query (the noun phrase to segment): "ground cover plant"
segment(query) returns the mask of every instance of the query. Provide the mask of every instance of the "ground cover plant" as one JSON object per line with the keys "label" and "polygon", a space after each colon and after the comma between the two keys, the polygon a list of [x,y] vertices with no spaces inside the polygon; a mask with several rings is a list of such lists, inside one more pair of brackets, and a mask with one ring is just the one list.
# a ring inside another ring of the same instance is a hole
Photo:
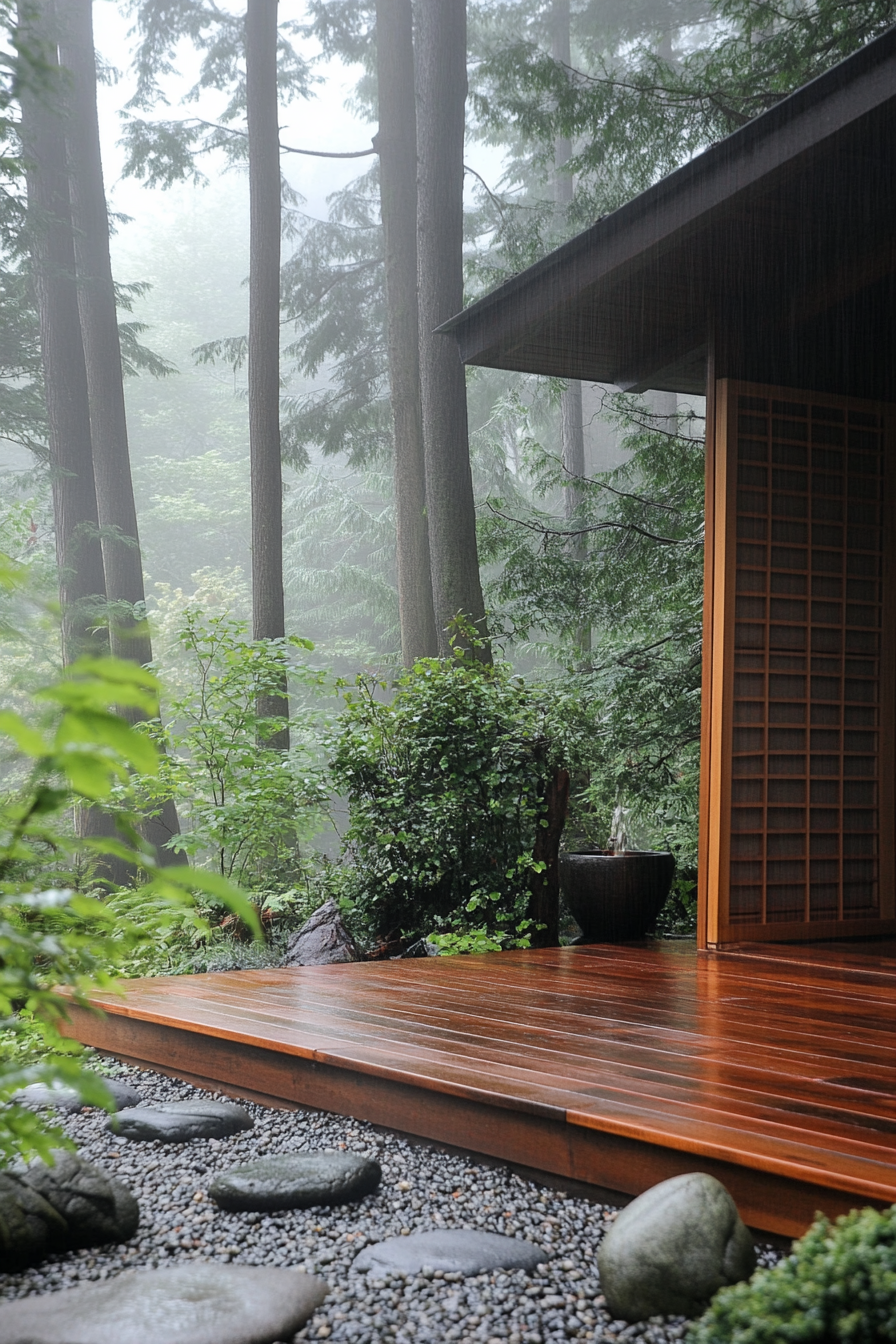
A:
{"label": "ground cover plant", "polygon": [[869,1208],[853,1211],[832,1223],[820,1215],[805,1236],[794,1244],[791,1254],[770,1269],[757,1272],[750,1281],[720,1290],[703,1318],[692,1326],[688,1337],[692,1344],[825,1344],[870,1344],[874,1341],[896,1340],[896,1205],[882,1212]]}

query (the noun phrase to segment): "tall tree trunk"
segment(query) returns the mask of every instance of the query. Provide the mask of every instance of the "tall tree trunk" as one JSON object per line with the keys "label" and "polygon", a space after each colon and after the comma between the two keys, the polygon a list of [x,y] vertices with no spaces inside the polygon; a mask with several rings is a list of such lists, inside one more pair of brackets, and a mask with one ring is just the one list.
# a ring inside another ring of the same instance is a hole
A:
{"label": "tall tree trunk", "polygon": [[[87,377],[79,318],[75,258],[62,106],[63,82],[57,77],[48,89],[36,94],[24,88],[21,95],[23,149],[25,153],[31,259],[38,304],[43,373],[45,386],[62,625],[62,657],[67,666],[82,654],[107,655],[105,583],[93,465]],[[36,5],[30,0],[19,5],[19,26],[40,48],[49,66],[57,67],[57,16],[51,0]],[[98,808],[78,805],[74,814],[76,831],[82,838],[115,836],[115,820]],[[129,865],[114,857],[99,864],[97,875],[122,886],[134,875]]]}
{"label": "tall tree trunk", "polygon": [[[81,331],[86,365],[98,511],[102,535],[108,601],[142,608],[145,594],[130,466],[118,325],[110,257],[108,219],[103,180],[96,98],[96,82],[91,0],[65,0],[60,13],[60,62],[68,72],[66,132]],[[115,654],[146,664],[153,654],[144,620],[137,623],[119,608],[111,613],[110,637]]]}
{"label": "tall tree trunk", "polygon": [[[253,631],[255,639],[283,638],[285,631],[282,553],[282,475],[279,406],[281,192],[277,84],[277,0],[248,0],[245,26],[250,203],[250,249],[248,381],[252,530],[252,575]],[[266,744],[286,751],[289,745],[287,689],[285,675],[279,692],[259,697],[257,710],[261,716],[284,719],[284,727],[266,739]]]}
{"label": "tall tree trunk", "polygon": [[[435,614],[441,653],[449,653],[450,622],[458,615],[473,623],[485,639],[485,615],[478,561],[475,512],[469,451],[465,375],[454,344],[433,330],[463,307],[463,164],[466,86],[466,0],[428,0],[418,7],[417,55],[418,163],[418,276],[420,319],[420,364],[425,453],[426,491]],[[476,649],[479,657],[491,658],[486,644]]]}
{"label": "tall tree trunk", "polygon": [[379,127],[375,143],[379,156],[381,212],[384,232],[389,372],[394,434],[394,461],[399,607],[403,663],[409,667],[417,657],[438,655],[438,641],[433,604],[430,551],[426,510],[426,491],[419,361],[419,310],[417,288],[417,155],[412,12],[411,0],[376,0],[376,24]]}
{"label": "tall tree trunk", "polygon": [[[152,661],[150,635],[143,611],[145,594],[130,462],[118,323],[110,254],[108,216],[103,177],[96,94],[96,71],[91,0],[66,0],[60,12],[60,62],[68,73],[66,134],[78,301],[89,401],[90,430],[107,599],[110,603],[110,641],[114,654],[144,665]],[[180,831],[175,804],[169,800],[158,817],[145,818],[140,827],[163,864],[186,861],[163,845]],[[122,711],[133,723],[143,716],[127,708]]]}
{"label": "tall tree trunk", "polygon": [[[581,490],[577,482],[585,475],[585,464],[581,381],[572,378],[561,394],[560,415],[562,464],[568,476],[563,492],[565,518],[569,521],[575,517],[581,501]],[[570,138],[558,136],[554,143],[554,190],[559,216],[573,200],[574,188],[572,175],[564,168],[573,153]],[[570,39],[570,0],[552,0],[552,56],[568,68],[571,60]],[[591,628],[583,622],[574,633],[577,654],[582,663],[587,662],[591,647]],[[569,550],[572,557],[580,563],[586,559],[586,543],[583,536],[571,540]]]}
{"label": "tall tree trunk", "polygon": [[[46,401],[62,623],[63,659],[67,665],[84,652],[108,652],[106,634],[96,629],[98,619],[104,622],[105,584],[92,456],[87,379],[81,338],[63,118],[57,105],[62,83],[57,77],[48,90],[37,93],[24,87],[21,95],[23,148],[25,153],[31,260],[39,313],[41,348]],[[49,0],[37,7],[31,1],[19,4],[19,25],[42,50],[49,65],[56,67],[54,12]]]}

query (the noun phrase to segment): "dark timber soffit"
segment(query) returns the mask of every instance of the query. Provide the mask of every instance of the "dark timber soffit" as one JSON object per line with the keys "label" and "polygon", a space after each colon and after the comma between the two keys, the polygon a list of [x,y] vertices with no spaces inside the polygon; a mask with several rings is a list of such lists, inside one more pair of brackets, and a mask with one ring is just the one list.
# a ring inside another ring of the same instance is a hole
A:
{"label": "dark timber soffit", "polygon": [[892,278],[895,269],[892,236],[896,143],[896,31],[895,27],[871,43],[442,325],[438,331],[455,337],[463,363],[608,383],[631,389],[652,387],[699,394],[704,390],[706,350],[710,325],[732,324],[734,314],[761,310],[770,326],[792,326],[798,313],[814,306],[816,322],[826,306],[825,291],[832,278],[847,277],[857,250],[879,257],[875,276],[857,272],[851,287]]}

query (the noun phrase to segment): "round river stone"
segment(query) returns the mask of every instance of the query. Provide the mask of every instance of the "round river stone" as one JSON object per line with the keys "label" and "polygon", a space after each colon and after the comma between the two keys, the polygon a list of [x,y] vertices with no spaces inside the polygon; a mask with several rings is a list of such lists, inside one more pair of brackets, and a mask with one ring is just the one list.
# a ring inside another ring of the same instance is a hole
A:
{"label": "round river stone", "polygon": [[348,1153],[315,1152],[285,1154],[261,1158],[218,1175],[209,1188],[209,1195],[219,1206],[229,1211],[267,1211],[341,1204],[360,1199],[377,1188],[381,1178],[381,1166],[372,1159]]}
{"label": "round river stone", "polygon": [[718,1180],[706,1173],[685,1173],[653,1186],[621,1210],[598,1248],[597,1261],[602,1291],[613,1317],[634,1322],[665,1314],[699,1315],[719,1288],[749,1278],[756,1265],[755,1247],[730,1194]]}
{"label": "round river stone", "polygon": [[530,1270],[550,1259],[550,1253],[530,1242],[493,1233],[486,1233],[473,1230],[439,1230],[391,1238],[362,1250],[352,1263],[355,1270],[415,1274],[427,1269],[471,1275],[499,1269],[521,1269]]}
{"label": "round river stone", "polygon": [[153,1107],[146,1106],[126,1109],[107,1119],[106,1128],[118,1137],[140,1141],[183,1142],[195,1139],[221,1138],[253,1128],[253,1121],[245,1109],[235,1104],[206,1100],[164,1103]]}
{"label": "round river stone", "polygon": [[326,1285],[319,1279],[287,1269],[195,1263],[171,1269],[148,1271],[126,1271],[113,1280],[0,1304],[0,1339],[5,1344],[270,1344],[274,1341],[290,1339],[326,1297]]}

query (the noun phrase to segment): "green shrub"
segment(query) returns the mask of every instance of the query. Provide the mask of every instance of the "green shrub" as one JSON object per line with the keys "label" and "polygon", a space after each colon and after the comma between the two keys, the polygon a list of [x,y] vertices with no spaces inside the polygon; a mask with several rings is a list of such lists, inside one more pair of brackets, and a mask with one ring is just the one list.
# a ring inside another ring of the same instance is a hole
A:
{"label": "green shrub", "polygon": [[388,703],[381,683],[362,677],[348,693],[332,762],[336,785],[348,796],[350,817],[344,848],[354,865],[354,900],[369,933],[440,934],[445,950],[496,947],[526,940],[526,914],[536,832],[543,819],[543,799],[548,779],[564,754],[554,702],[513,675],[505,664],[486,665],[458,647],[450,659],[420,659],[397,683]]}
{"label": "green shrub", "polygon": [[839,1218],[834,1226],[820,1215],[805,1236],[794,1244],[792,1253],[771,1269],[757,1272],[749,1282],[720,1290],[705,1315],[690,1327],[689,1344],[800,1344],[804,1341],[819,1341],[826,1344],[842,1341],[858,1344],[896,1340],[896,1205],[882,1212],[867,1208]]}
{"label": "green shrub", "polygon": [[[308,641],[295,637],[279,640],[247,639],[245,623],[225,615],[213,615],[191,606],[184,613],[177,634],[179,656],[165,672],[167,726],[156,721],[150,731],[165,751],[155,775],[141,782],[144,798],[157,806],[167,797],[176,801],[182,833],[171,843],[193,860],[250,889],[284,892],[302,884],[305,868],[300,848],[321,826],[329,797],[316,756],[317,723],[307,697],[321,682],[323,675],[296,661],[296,651],[314,648]],[[265,745],[265,739],[282,726],[280,721],[259,717],[256,706],[259,696],[279,693],[285,673],[289,678],[293,713],[290,721],[291,747],[288,753]]]}

